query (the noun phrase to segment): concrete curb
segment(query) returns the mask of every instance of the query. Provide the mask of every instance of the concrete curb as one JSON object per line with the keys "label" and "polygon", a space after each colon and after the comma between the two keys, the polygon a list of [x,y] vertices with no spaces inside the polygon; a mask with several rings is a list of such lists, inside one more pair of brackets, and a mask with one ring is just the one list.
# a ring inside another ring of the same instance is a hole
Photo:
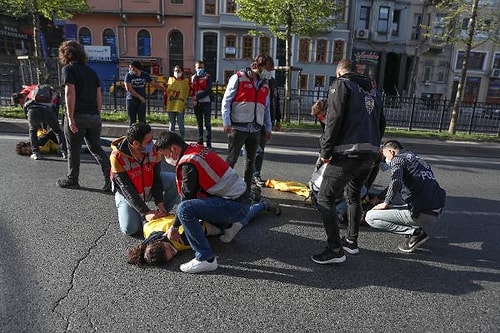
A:
{"label": "concrete curb", "polygon": [[[421,139],[398,137],[390,137],[400,141],[404,147],[419,153],[449,156],[465,156],[488,157],[500,156],[500,143],[488,142],[443,141],[435,139]],[[304,148],[317,148],[321,130],[316,131],[311,130],[305,131],[287,131],[273,132],[270,145],[278,146]],[[28,134],[28,125],[26,120],[22,119],[0,118],[0,133],[11,134],[20,134],[24,133]],[[104,122],[102,130],[102,137],[115,138],[125,135],[128,125],[124,123]],[[212,127],[212,139],[214,143],[227,143],[227,136],[220,127]],[[197,128],[194,126],[186,126],[186,141],[197,141]],[[151,125],[156,138],[160,132],[167,130],[167,124],[152,123]]]}

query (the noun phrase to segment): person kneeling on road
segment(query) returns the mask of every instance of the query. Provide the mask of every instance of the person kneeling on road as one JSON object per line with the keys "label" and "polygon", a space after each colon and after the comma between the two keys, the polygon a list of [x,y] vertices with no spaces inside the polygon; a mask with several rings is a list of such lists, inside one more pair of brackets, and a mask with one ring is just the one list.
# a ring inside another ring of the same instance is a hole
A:
{"label": "person kneeling on road", "polygon": [[[156,150],[153,143],[153,135],[150,125],[143,123],[134,123],[129,128],[126,136],[114,140],[111,146],[112,152],[110,157],[111,167],[111,178],[121,231],[129,236],[141,232],[144,220],[149,221],[166,215],[179,201],[175,185],[175,174],[171,172],[161,172],[161,156]],[[146,202],[153,198],[158,210],[151,210]]]}
{"label": "person kneeling on road", "polygon": [[[398,247],[400,251],[410,253],[429,239],[423,228],[432,225],[439,217],[445,204],[446,192],[439,185],[429,165],[412,152],[403,149],[399,141],[391,140],[384,143],[382,152],[386,162],[391,168],[391,179],[384,202],[377,205],[367,212],[365,219],[370,226],[379,229],[405,235],[405,242]],[[391,202],[399,191],[406,205],[401,206],[391,206]]]}
{"label": "person kneeling on road", "polygon": [[[195,252],[195,258],[180,266],[180,270],[187,273],[198,273],[216,270],[218,266],[217,261],[199,221],[206,221],[224,231],[224,241],[230,242],[243,226],[241,222],[245,219],[249,212],[250,202],[245,182],[238,175],[221,157],[211,150],[198,144],[187,144],[181,136],[171,132],[162,132],[156,144],[159,151],[164,157],[167,163],[176,167],[177,183],[177,189],[181,199],[177,209],[177,220],[172,228],[174,233],[181,223],[189,243]],[[226,228],[228,224],[232,226]]]}

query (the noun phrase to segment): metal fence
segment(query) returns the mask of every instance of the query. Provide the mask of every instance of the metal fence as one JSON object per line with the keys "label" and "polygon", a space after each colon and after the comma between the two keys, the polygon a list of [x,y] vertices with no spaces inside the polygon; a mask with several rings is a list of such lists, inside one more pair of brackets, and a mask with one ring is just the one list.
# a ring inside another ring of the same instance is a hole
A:
{"label": "metal fence", "polygon": [[[384,111],[387,122],[386,126],[412,130],[447,131],[450,123],[453,104],[451,100],[433,101],[428,99],[385,96],[384,101]],[[460,132],[466,132],[470,134],[480,134],[500,136],[500,105],[496,105],[481,103],[462,103],[456,125],[456,130]],[[290,102],[290,121],[297,122],[314,122],[315,118],[310,115],[310,108],[318,98],[328,98],[325,90],[292,90]],[[18,78],[11,74],[2,74],[0,78],[0,93],[2,105],[10,105],[10,97],[13,91],[19,91],[22,85]],[[124,112],[126,107],[125,97],[109,92],[109,88],[106,88],[103,94],[103,112]],[[147,112],[161,113],[165,112],[161,93],[147,97]],[[219,118],[221,114],[221,92],[212,104],[213,118]],[[283,110],[284,102],[284,88],[279,88],[281,110]],[[186,114],[194,115],[191,101],[189,99]],[[115,83],[111,81],[102,83],[102,87],[109,87]]]}

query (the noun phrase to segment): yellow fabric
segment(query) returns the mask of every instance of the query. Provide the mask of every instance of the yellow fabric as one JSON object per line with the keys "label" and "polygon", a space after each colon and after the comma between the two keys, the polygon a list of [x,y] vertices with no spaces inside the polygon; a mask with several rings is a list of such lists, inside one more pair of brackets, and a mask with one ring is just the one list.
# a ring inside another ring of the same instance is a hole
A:
{"label": "yellow fabric", "polygon": [[[40,153],[44,154],[48,154],[57,152],[59,145],[55,142],[49,139],[43,146],[39,146],[39,149]],[[39,128],[37,131],[37,137],[39,138],[46,134],[46,130]]]}
{"label": "yellow fabric", "polygon": [[[144,238],[146,239],[151,233],[155,231],[159,231],[166,232],[173,224],[175,219],[175,215],[169,215],[167,216],[152,220],[146,223],[143,227]],[[189,244],[187,245],[172,241],[172,243],[176,249],[180,251],[190,249]],[[182,234],[184,231],[183,226],[180,226],[178,230],[179,234]]]}
{"label": "yellow fabric", "polygon": [[189,80],[185,79],[176,79],[173,77],[169,77],[166,90],[166,112],[184,112],[186,107],[187,99],[189,95],[190,88],[189,84]]}
{"label": "yellow fabric", "polygon": [[271,179],[266,181],[265,186],[270,188],[274,188],[280,191],[285,192],[291,192],[296,194],[307,198],[310,194],[310,190],[308,186],[302,183],[297,182],[293,181],[289,181],[273,180]]}

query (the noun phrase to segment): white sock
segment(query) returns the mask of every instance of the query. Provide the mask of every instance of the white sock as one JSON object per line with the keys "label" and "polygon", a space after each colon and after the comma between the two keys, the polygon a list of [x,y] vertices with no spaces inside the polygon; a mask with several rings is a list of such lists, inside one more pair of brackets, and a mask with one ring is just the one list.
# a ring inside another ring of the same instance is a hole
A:
{"label": "white sock", "polygon": [[225,229],[225,233],[222,235],[220,237],[221,242],[228,243],[232,241],[232,240],[235,236],[241,229],[244,226],[240,223],[238,221],[237,223],[233,223],[230,228]]}

